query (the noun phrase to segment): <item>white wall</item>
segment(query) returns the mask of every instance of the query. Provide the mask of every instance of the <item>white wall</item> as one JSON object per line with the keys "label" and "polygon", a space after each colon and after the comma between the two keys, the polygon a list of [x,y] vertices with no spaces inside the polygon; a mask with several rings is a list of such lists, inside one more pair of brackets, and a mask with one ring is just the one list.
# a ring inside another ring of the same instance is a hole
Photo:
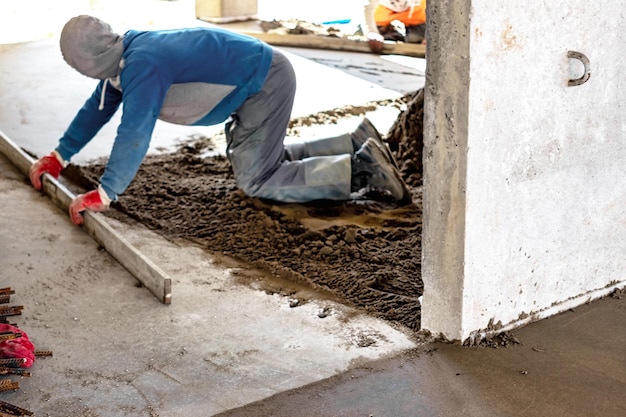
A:
{"label": "white wall", "polygon": [[[582,1],[528,2],[517,1],[487,2],[455,0],[429,4],[429,18],[438,20],[429,40],[427,79],[426,159],[424,272],[425,290],[422,327],[453,340],[464,340],[493,328],[489,322],[511,328],[539,319],[607,294],[613,287],[626,285],[626,123],[624,112],[626,93],[626,61],[623,57],[626,2],[603,0],[591,3]],[[580,77],[584,68],[579,61],[566,58],[568,50],[580,51],[590,59],[591,77],[584,85],[568,87],[568,80]]]}

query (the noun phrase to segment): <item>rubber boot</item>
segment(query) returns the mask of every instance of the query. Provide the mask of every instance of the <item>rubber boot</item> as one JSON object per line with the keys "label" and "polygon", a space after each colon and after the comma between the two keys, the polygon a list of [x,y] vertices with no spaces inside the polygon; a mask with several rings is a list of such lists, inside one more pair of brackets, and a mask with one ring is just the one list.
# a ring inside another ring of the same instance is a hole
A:
{"label": "rubber boot", "polygon": [[382,136],[368,118],[364,118],[359,125],[351,135],[352,145],[353,143],[354,153],[361,149],[365,142],[370,138],[374,139],[379,147],[383,149],[387,155],[387,157],[392,163],[396,169],[400,169],[388,145],[385,141]]}
{"label": "rubber boot", "polygon": [[352,192],[357,192],[363,189],[374,191],[380,191],[389,193],[395,200],[405,203],[411,201],[411,195],[399,172],[394,166],[387,156],[385,151],[377,144],[375,140],[370,138],[366,141],[362,147],[352,158],[352,169],[351,184]]}
{"label": "rubber boot", "polygon": [[353,146],[351,141],[350,134],[346,133],[341,135],[329,138],[316,139],[312,140],[296,142],[285,144],[285,159],[290,161],[301,160],[305,158],[319,156],[328,156],[344,154],[354,154]]}

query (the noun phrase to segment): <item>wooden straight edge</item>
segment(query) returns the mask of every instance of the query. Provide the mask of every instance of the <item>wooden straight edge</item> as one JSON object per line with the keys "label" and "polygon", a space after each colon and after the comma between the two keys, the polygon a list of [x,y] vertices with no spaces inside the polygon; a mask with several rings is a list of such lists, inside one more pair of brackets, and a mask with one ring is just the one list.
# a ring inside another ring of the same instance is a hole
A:
{"label": "wooden straight edge", "polygon": [[[83,229],[149,290],[164,304],[171,304],[171,278],[162,270],[109,225],[102,214],[89,211],[85,211]],[[34,161],[31,157],[13,143],[4,133],[0,131],[0,150],[18,169],[21,173],[28,177],[30,168]],[[67,212],[70,204],[75,195],[62,184],[51,176],[45,173],[42,180],[42,191],[49,196],[55,204]]]}
{"label": "wooden straight edge", "polygon": [[[368,43],[363,41],[326,36],[282,34],[250,31],[240,31],[239,33],[254,37],[271,45],[296,47],[318,49],[341,50],[347,51],[372,53]],[[389,55],[401,55],[424,58],[426,54],[426,45],[405,43],[384,42],[382,54]]]}

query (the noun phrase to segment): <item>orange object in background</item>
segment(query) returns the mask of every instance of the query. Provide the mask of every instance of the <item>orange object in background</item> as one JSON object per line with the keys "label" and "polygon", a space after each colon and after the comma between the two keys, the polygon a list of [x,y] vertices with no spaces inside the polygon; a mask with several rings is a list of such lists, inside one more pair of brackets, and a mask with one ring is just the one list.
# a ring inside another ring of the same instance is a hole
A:
{"label": "orange object in background", "polygon": [[377,26],[388,26],[392,21],[397,20],[403,22],[407,26],[414,26],[424,24],[426,23],[426,0],[422,0],[422,2],[418,5],[410,7],[402,12],[394,12],[393,10],[389,9],[382,5],[377,6],[374,13],[374,18]]}

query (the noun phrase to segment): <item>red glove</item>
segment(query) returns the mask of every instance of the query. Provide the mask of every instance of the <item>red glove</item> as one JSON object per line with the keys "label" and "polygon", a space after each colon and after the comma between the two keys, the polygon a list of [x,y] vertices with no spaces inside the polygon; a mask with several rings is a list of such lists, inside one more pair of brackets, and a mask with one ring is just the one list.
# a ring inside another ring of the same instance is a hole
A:
{"label": "red glove", "polygon": [[101,186],[96,189],[79,195],[70,203],[69,210],[70,217],[73,223],[77,225],[81,225],[84,219],[81,213],[85,210],[90,210],[96,212],[101,212],[107,210],[109,207],[111,200]]}
{"label": "red glove", "polygon": [[378,54],[382,54],[384,46],[384,40],[383,36],[378,33],[377,33],[372,32],[367,34],[368,44],[372,52]]}
{"label": "red glove", "polygon": [[0,341],[0,359],[8,359],[13,358],[25,360],[21,367],[26,368],[32,366],[35,360],[35,348],[24,331],[20,330],[20,329],[8,324],[0,323],[0,333],[5,333],[9,332],[14,333],[21,333],[21,336],[11,339]]}
{"label": "red glove", "polygon": [[30,180],[35,189],[40,190],[42,189],[41,176],[46,173],[47,173],[56,178],[58,178],[64,166],[64,162],[60,156],[56,151],[54,151],[36,161],[31,167],[29,171]]}

